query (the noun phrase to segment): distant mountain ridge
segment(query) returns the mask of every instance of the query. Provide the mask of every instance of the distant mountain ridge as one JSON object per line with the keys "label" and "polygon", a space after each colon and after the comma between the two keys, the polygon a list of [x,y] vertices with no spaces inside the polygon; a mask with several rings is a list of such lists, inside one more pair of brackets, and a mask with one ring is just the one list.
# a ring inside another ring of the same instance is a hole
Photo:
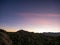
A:
{"label": "distant mountain ridge", "polygon": [[44,35],[53,36],[60,36],[60,33],[43,33]]}

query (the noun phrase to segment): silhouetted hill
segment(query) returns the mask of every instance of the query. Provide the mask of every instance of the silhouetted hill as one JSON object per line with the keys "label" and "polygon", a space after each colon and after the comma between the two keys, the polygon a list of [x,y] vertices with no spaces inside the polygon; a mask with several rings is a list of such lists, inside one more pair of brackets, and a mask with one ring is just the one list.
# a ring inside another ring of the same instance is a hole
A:
{"label": "silhouetted hill", "polygon": [[0,32],[6,33],[6,31],[2,29],[0,29]]}
{"label": "silhouetted hill", "polygon": [[16,32],[19,33],[24,33],[22,32],[27,33],[28,33],[28,31],[20,30]]}
{"label": "silhouetted hill", "polygon": [[6,31],[2,29],[0,29],[0,45],[12,45],[12,42]]}
{"label": "silhouetted hill", "polygon": [[[46,33],[38,33],[30,32],[22,30],[20,30],[16,32],[5,32],[7,33],[3,32],[4,33],[0,32],[0,37],[4,37],[3,38],[0,38],[0,44],[1,45],[5,44],[3,45],[7,44],[5,45],[11,45],[11,41],[12,43],[12,45],[56,45],[60,45],[60,36],[52,36],[48,35],[51,33],[44,34]],[[1,39],[2,39],[4,40],[1,41]],[[53,33],[52,32],[52,34],[53,34]],[[57,34],[56,33],[56,35],[57,35]],[[1,36],[2,35],[4,36]],[[8,44],[8,42],[9,42],[9,43]]]}

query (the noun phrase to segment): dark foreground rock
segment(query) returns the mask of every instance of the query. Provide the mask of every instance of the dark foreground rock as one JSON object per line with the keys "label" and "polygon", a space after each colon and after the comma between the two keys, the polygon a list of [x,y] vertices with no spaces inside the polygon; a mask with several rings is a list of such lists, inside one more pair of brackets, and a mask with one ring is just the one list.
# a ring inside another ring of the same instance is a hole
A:
{"label": "dark foreground rock", "polygon": [[[53,36],[47,35],[43,33],[39,33],[29,32],[22,30],[20,30],[16,32],[7,32],[3,30],[3,32],[1,29],[0,34],[0,45],[60,45],[60,35],[58,36]],[[47,32],[47,34],[48,34],[48,33]]]}

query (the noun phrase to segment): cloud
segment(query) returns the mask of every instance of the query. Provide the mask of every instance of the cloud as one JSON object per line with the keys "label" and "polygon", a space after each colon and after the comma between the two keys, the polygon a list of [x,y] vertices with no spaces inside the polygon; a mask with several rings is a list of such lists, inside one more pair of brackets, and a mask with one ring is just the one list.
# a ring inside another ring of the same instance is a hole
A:
{"label": "cloud", "polygon": [[[41,14],[37,13],[39,14],[35,13],[21,13],[17,14],[23,17],[25,17],[26,21],[26,23],[33,25],[50,25],[59,27],[60,24],[59,21],[58,17],[60,17],[60,14]],[[55,17],[55,18],[54,19],[54,17]]]}
{"label": "cloud", "polygon": [[48,14],[47,12],[47,14],[35,13],[18,13],[17,15],[24,17],[37,17],[35,18],[40,17],[48,17],[46,16],[51,17],[60,17],[60,14]]}
{"label": "cloud", "polygon": [[48,14],[48,16],[52,16],[55,17],[60,16],[60,14]]}

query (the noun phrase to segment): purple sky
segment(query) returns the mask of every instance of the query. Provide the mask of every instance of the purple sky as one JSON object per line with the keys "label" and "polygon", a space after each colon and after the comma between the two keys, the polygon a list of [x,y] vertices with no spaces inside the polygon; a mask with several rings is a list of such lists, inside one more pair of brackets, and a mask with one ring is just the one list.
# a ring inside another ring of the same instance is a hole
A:
{"label": "purple sky", "polygon": [[60,1],[58,0],[0,0],[0,28],[10,31],[15,31],[21,29],[22,29],[35,32],[60,32]]}

